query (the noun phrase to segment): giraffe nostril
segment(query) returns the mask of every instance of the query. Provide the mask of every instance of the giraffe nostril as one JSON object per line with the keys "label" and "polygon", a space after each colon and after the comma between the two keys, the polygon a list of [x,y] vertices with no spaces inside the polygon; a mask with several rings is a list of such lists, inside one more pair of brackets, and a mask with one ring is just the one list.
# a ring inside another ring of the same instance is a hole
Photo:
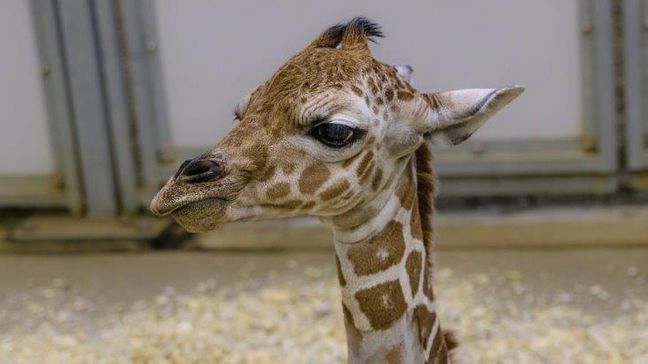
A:
{"label": "giraffe nostril", "polygon": [[180,165],[180,166],[176,172],[174,176],[174,179],[176,179],[179,177],[183,170],[191,161],[190,159],[186,160]]}
{"label": "giraffe nostril", "polygon": [[195,160],[184,161],[176,175],[176,179],[182,177],[185,181],[190,183],[211,181],[222,177],[223,173],[223,169],[219,162],[209,159],[193,159]]}
{"label": "giraffe nostril", "polygon": [[209,171],[211,167],[211,163],[209,163],[206,161],[196,161],[198,162],[190,163],[188,164],[183,172],[184,176],[191,176],[201,174]]}

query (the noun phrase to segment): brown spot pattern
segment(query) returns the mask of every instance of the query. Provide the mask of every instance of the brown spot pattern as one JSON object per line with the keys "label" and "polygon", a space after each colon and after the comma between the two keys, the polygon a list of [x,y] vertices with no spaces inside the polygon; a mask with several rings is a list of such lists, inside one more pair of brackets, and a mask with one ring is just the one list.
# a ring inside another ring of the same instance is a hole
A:
{"label": "brown spot pattern", "polygon": [[401,364],[402,362],[402,356],[401,349],[400,347],[396,347],[391,349],[390,349],[385,356],[385,358],[384,362],[387,364]]}
{"label": "brown spot pattern", "polygon": [[284,173],[284,174],[288,175],[292,174],[296,167],[294,163],[290,162],[286,162],[281,165],[281,168]]}
{"label": "brown spot pattern", "polygon": [[418,204],[414,204],[412,211],[411,209],[410,224],[410,228],[411,234],[414,239],[423,240],[423,234],[420,219],[421,219],[419,211]]}
{"label": "brown spot pattern", "polygon": [[341,165],[343,168],[347,168],[349,166],[357,159],[360,154],[357,155],[343,161]]}
{"label": "brown spot pattern", "polygon": [[411,292],[413,298],[418,290],[422,267],[422,254],[417,251],[412,251],[409,255],[406,261],[405,265],[409,280]]}
{"label": "brown spot pattern", "polygon": [[374,81],[373,77],[369,77],[371,78],[368,78],[368,84],[370,88],[371,88],[373,93],[375,93],[374,89],[377,89],[376,85]]}
{"label": "brown spot pattern", "polygon": [[[353,196],[354,192],[352,189],[344,193],[341,198],[343,199],[341,200],[347,200],[351,198]],[[358,205],[362,204],[360,203],[362,202],[358,202]]]}
{"label": "brown spot pattern", "polygon": [[339,283],[341,286],[345,286],[346,285],[346,281],[343,274],[338,256],[337,257],[337,253],[335,257],[336,263],[337,271],[339,282]]}
{"label": "brown spot pattern", "polygon": [[357,243],[350,247],[347,253],[349,259],[352,263],[356,274],[362,276],[376,273],[384,270],[401,261],[405,248],[405,244],[402,229],[403,227],[401,223],[396,221],[390,221],[383,230],[366,242]]}
{"label": "brown spot pattern", "polygon": [[419,339],[422,345],[425,346],[432,331],[436,318],[435,312],[430,312],[425,305],[417,305],[414,310],[414,317],[418,323],[419,333]]}
{"label": "brown spot pattern", "polygon": [[377,192],[381,182],[382,182],[382,176],[383,172],[381,168],[378,167],[373,177],[371,186],[373,191],[376,192]]}
{"label": "brown spot pattern", "polygon": [[375,165],[375,161],[372,160],[369,165],[365,172],[359,176],[359,182],[360,184],[364,184],[372,175],[372,171],[373,171]]}
{"label": "brown spot pattern", "polygon": [[362,97],[364,94],[362,90],[358,87],[352,84],[351,89],[357,96]]}
{"label": "brown spot pattern", "polygon": [[384,330],[388,328],[405,313],[407,306],[398,280],[394,280],[379,284],[369,288],[361,290],[355,293],[355,297],[362,311],[367,317],[373,328],[377,330]]}
{"label": "brown spot pattern", "polygon": [[266,193],[268,198],[271,199],[278,199],[287,196],[290,192],[290,184],[289,184],[285,182],[281,182],[276,184],[269,187]]}
{"label": "brown spot pattern", "polygon": [[414,94],[408,91],[403,90],[399,90],[397,93],[397,98],[400,100],[405,101],[409,101],[413,99],[414,98]]}
{"label": "brown spot pattern", "polygon": [[369,163],[373,158],[374,154],[373,155],[373,151],[368,151],[363,157],[359,164],[357,168],[356,173],[358,176],[361,176],[367,168]]}
{"label": "brown spot pattern", "polygon": [[444,364],[448,363],[448,353],[443,336],[441,328],[438,329],[435,336],[432,342],[432,345],[427,363],[436,364]]}
{"label": "brown spot pattern", "polygon": [[430,301],[434,301],[434,295],[432,285],[432,268],[429,257],[426,260],[424,267],[423,280],[423,293]]}
{"label": "brown spot pattern", "polygon": [[385,91],[385,97],[387,101],[387,102],[391,102],[394,96],[394,93],[393,89],[389,88]]}
{"label": "brown spot pattern", "polygon": [[349,182],[345,179],[336,181],[329,187],[320,194],[321,201],[327,201],[339,196],[341,194],[347,190],[351,187]]}
{"label": "brown spot pattern", "polygon": [[324,164],[320,163],[316,163],[311,165],[304,170],[299,180],[299,188],[301,192],[307,194],[311,194],[315,192],[330,176],[330,172]]}
{"label": "brown spot pattern", "polygon": [[347,305],[342,304],[343,312],[345,319],[347,322],[349,324],[354,327],[355,327],[355,325],[353,317],[351,313],[347,307],[345,306]]}
{"label": "brown spot pattern", "polygon": [[447,349],[449,353],[451,352],[459,346],[459,342],[457,337],[454,331],[452,330],[443,330],[443,336]]}
{"label": "brown spot pattern", "polygon": [[267,181],[275,175],[275,170],[276,166],[275,165],[271,165],[258,177],[258,181],[261,182]]}
{"label": "brown spot pattern", "polygon": [[266,166],[268,155],[268,151],[267,147],[262,144],[257,144],[244,150],[243,153],[246,157],[250,159],[254,167],[253,168],[258,171],[263,170]]}
{"label": "brown spot pattern", "polygon": [[[355,208],[347,212],[333,217],[333,224],[340,228],[347,229],[353,227],[355,227],[373,218],[377,213],[379,211],[372,207],[368,207]],[[361,201],[358,205],[362,205]]]}

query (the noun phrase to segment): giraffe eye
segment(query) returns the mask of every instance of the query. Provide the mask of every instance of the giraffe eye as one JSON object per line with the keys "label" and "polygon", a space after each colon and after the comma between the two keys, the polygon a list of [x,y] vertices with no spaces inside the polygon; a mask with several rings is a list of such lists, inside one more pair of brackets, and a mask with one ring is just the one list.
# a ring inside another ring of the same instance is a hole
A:
{"label": "giraffe eye", "polygon": [[361,130],[348,125],[337,123],[323,123],[311,129],[310,134],[319,141],[324,144],[331,147],[337,148],[345,146],[355,141],[361,136],[362,132]]}

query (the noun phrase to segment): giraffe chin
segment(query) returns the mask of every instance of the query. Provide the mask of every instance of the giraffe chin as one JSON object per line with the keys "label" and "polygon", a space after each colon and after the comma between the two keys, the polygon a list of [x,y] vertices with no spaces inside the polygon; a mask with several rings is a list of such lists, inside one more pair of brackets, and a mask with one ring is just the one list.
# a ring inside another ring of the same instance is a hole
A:
{"label": "giraffe chin", "polygon": [[216,228],[223,223],[228,220],[228,202],[224,200],[216,198],[210,198],[193,202],[174,210],[171,214],[175,221],[188,231],[192,233],[205,232]]}

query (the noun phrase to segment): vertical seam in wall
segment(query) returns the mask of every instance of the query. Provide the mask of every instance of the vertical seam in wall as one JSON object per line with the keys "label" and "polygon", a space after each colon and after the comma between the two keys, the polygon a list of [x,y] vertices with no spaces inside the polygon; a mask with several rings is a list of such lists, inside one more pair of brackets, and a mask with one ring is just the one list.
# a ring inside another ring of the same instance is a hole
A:
{"label": "vertical seam in wall", "polygon": [[624,16],[622,0],[612,0],[611,10],[612,14],[613,49],[614,83],[615,128],[617,143],[616,157],[618,165],[617,174],[618,188],[620,193],[629,193],[631,189],[631,184],[628,166],[628,157],[626,149],[627,140],[625,139],[627,124],[625,94],[624,36]]}
{"label": "vertical seam in wall", "polygon": [[63,86],[66,96],[66,106],[69,110],[71,138],[70,138],[74,152],[72,157],[77,168],[75,168],[78,180],[78,187],[80,198],[80,213],[84,213],[87,209],[86,193],[80,157],[80,152],[78,140],[78,132],[74,112],[74,102],[70,88],[70,75],[66,52],[65,39],[62,33],[62,18],[60,12],[59,0],[52,0],[56,36],[60,46],[60,56],[63,80]]}
{"label": "vertical seam in wall", "polygon": [[111,123],[112,117],[112,113],[108,103],[108,96],[105,71],[105,59],[103,53],[102,44],[99,35],[98,19],[96,5],[94,0],[87,0],[91,19],[92,34],[94,45],[93,49],[97,63],[97,69],[100,85],[98,85],[101,96],[101,101],[102,107],[105,117],[103,126],[106,132],[107,139],[110,155],[109,154],[113,192],[115,194],[117,210],[121,212],[123,208],[122,197],[122,193],[118,178],[119,174],[117,165],[114,141],[110,136],[114,134]]}
{"label": "vertical seam in wall", "polygon": [[[139,151],[139,139],[138,135],[139,131],[137,125],[137,114],[135,110],[136,103],[133,89],[132,74],[130,64],[130,55],[126,33],[124,15],[124,5],[122,0],[115,0],[115,5],[114,9],[116,22],[117,38],[123,72],[122,73],[123,80],[125,87],[126,99],[130,124],[131,144],[132,152],[134,156],[134,161],[137,171],[141,171],[142,162],[142,157]],[[138,172],[136,176],[137,183],[140,187],[143,183],[143,176]]]}

